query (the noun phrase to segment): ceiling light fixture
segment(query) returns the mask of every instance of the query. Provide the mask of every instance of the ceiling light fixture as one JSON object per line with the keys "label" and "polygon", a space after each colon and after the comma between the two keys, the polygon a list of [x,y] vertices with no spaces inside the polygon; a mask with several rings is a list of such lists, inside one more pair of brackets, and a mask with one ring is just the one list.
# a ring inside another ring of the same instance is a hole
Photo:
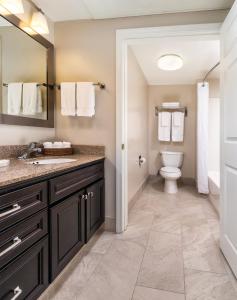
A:
{"label": "ceiling light fixture", "polygon": [[168,54],[164,55],[159,58],[157,64],[159,69],[160,68],[162,70],[169,71],[173,71],[181,69],[183,66],[183,59],[179,55],[173,54]]}
{"label": "ceiling light fixture", "polygon": [[44,13],[33,1],[29,0],[29,1],[34,7],[37,11],[33,13],[31,21],[31,28],[37,32],[37,33],[42,34],[49,34],[49,31],[48,22]]}
{"label": "ceiling light fixture", "polygon": [[22,14],[24,13],[24,9],[23,5],[22,0],[1,0],[0,3],[3,7],[7,9],[10,13],[15,14]]}

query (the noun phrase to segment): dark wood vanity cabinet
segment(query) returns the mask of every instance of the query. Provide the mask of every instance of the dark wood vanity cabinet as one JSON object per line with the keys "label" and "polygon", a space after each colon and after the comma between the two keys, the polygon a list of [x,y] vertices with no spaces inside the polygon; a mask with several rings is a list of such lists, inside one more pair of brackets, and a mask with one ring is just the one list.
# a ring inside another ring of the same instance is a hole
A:
{"label": "dark wood vanity cabinet", "polygon": [[53,207],[50,212],[51,234],[51,261],[52,265],[51,272],[51,280],[53,280],[71,259],[79,250],[83,246],[85,242],[85,203],[83,199],[84,191],[75,194],[59,204]]}
{"label": "dark wood vanity cabinet", "polygon": [[86,242],[87,242],[98,228],[104,221],[104,180],[101,180],[89,186],[86,191]]}
{"label": "dark wood vanity cabinet", "polygon": [[4,189],[0,189],[0,300],[17,299],[36,299],[47,287],[81,248],[92,236],[104,221],[104,161],[102,160],[56,174],[14,186]]}
{"label": "dark wood vanity cabinet", "polygon": [[26,299],[37,299],[40,294],[47,288],[49,280],[48,279],[48,238],[45,238],[39,242],[32,247],[21,255],[16,259],[5,267],[0,271],[0,300],[8,300],[15,299],[19,300]]}

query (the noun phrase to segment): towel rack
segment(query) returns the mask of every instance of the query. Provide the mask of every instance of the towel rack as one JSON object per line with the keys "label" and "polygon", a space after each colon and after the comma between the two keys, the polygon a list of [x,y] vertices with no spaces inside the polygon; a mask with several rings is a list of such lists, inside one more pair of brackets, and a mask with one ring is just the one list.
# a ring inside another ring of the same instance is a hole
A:
{"label": "towel rack", "polygon": [[[105,89],[106,87],[105,83],[97,82],[98,83],[93,83],[94,86],[99,86],[100,89]],[[60,90],[61,89],[61,85],[59,84],[55,84],[54,86]]]}
{"label": "towel rack", "polygon": [[172,108],[168,108],[160,106],[156,106],[155,109],[155,115],[158,116],[159,112],[177,112],[175,111],[183,112],[185,115],[186,118],[188,114],[187,107],[182,107]]}
{"label": "towel rack", "polygon": [[[54,85],[44,83],[40,83],[36,85],[39,87],[41,86],[45,87],[48,87],[52,89],[54,88]],[[4,88],[5,87],[8,87],[8,84],[7,83],[3,83]]]}

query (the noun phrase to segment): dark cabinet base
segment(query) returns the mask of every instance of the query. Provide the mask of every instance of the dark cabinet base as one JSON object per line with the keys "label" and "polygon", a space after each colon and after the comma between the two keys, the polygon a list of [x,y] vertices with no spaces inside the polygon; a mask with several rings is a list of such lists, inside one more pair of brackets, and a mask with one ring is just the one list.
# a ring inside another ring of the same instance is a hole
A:
{"label": "dark cabinet base", "polygon": [[84,244],[85,242],[85,204],[82,198],[83,192],[74,195],[68,198],[63,202],[51,208],[50,218],[51,220],[51,246],[50,244],[51,252],[51,281],[56,277],[65,266]]}
{"label": "dark cabinet base", "polygon": [[100,161],[84,167],[47,178],[36,181],[25,183],[21,186],[13,187],[0,194],[0,280],[0,300],[24,299],[31,300],[37,299],[40,295],[56,277],[92,236],[104,221],[105,200],[104,189],[104,165],[102,159]]}
{"label": "dark cabinet base", "polygon": [[28,299],[26,300],[35,299],[48,287],[48,238],[45,238],[27,251],[7,266],[7,267],[0,271],[0,299],[9,300],[18,294],[17,300]]}

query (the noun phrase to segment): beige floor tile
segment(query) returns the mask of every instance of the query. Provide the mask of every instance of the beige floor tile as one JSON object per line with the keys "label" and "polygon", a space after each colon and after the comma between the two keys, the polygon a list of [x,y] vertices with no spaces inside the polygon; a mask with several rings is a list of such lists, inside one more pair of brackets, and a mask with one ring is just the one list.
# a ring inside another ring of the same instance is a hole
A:
{"label": "beige floor tile", "polygon": [[80,253],[80,257],[76,256],[71,262],[64,270],[55,280],[50,286],[50,287],[40,298],[40,300],[58,300],[75,299],[81,293],[82,289],[86,284],[100,262],[103,256],[102,254],[94,252],[85,252],[84,250]]}
{"label": "beige floor tile", "polygon": [[137,243],[129,241],[115,240],[107,253],[93,275],[88,282],[86,286],[78,297],[77,300],[129,300],[131,299],[136,282],[137,276],[144,253],[144,247],[142,247]]}
{"label": "beige floor tile", "polygon": [[186,300],[236,300],[237,296],[230,281],[228,276],[224,274],[219,274],[204,272],[193,270],[186,270],[185,273]]}
{"label": "beige floor tile", "polygon": [[173,214],[169,216],[155,215],[152,226],[152,230],[155,231],[167,233],[179,234],[180,235],[182,230],[181,229],[181,224],[179,216],[176,215],[178,214]]}
{"label": "beige floor tile", "polygon": [[183,262],[183,258],[182,254],[180,236],[174,234],[170,234],[157,232],[151,232],[146,253],[145,253],[141,268],[138,277],[138,285],[164,290],[183,293],[184,291],[184,285]]}
{"label": "beige floor tile", "polygon": [[132,300],[185,300],[185,298],[184,294],[181,294],[164,291],[159,290],[155,289],[147,288],[139,286],[136,286]]}
{"label": "beige floor tile", "polygon": [[107,252],[116,236],[116,234],[111,232],[99,231],[89,242],[85,247],[87,251],[91,251],[99,253],[104,254]]}

